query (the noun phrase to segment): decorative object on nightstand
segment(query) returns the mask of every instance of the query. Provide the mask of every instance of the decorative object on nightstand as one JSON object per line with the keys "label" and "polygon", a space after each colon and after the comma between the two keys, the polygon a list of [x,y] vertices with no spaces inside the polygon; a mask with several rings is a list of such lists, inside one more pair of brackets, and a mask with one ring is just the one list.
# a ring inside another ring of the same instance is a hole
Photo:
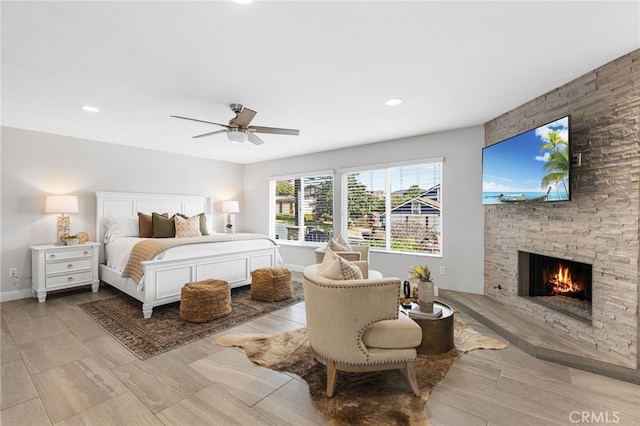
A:
{"label": "decorative object on nightstand", "polygon": [[80,238],[76,235],[67,235],[65,238],[66,245],[69,246],[74,246],[79,244],[80,242]]}
{"label": "decorative object on nightstand", "polygon": [[409,313],[409,317],[428,318],[434,318],[442,315],[442,310],[438,306],[434,307],[434,284],[431,278],[430,268],[425,264],[424,266],[415,266],[410,269],[410,273],[409,280],[418,280],[417,289],[418,287],[418,309],[412,309]]}
{"label": "decorative object on nightstand", "polygon": [[81,244],[83,244],[89,241],[89,235],[85,232],[80,232],[75,235],[78,237],[80,245]]}
{"label": "decorative object on nightstand", "polygon": [[45,302],[47,293],[51,291],[90,285],[93,292],[97,292],[99,287],[98,262],[98,256],[100,244],[95,242],[88,242],[79,246],[64,246],[51,244],[30,246],[32,254],[32,290],[33,296],[38,298],[39,303]]}
{"label": "decorative object on nightstand", "polygon": [[235,233],[235,213],[239,212],[239,201],[224,201],[222,207],[222,212],[227,214],[227,219],[225,227],[227,233]]}
{"label": "decorative object on nightstand", "polygon": [[65,216],[65,213],[79,213],[78,204],[78,200],[77,196],[67,195],[52,195],[46,197],[45,213],[59,213],[62,215],[57,217],[57,244],[61,245],[65,244],[65,237],[70,234],[70,220],[69,216]]}

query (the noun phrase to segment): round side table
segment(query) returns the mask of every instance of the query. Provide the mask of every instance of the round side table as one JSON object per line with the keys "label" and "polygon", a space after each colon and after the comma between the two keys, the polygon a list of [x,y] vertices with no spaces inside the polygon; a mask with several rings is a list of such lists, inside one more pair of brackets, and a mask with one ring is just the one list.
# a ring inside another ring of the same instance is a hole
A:
{"label": "round side table", "polygon": [[433,306],[442,309],[442,315],[436,318],[411,318],[421,327],[423,336],[421,344],[416,348],[418,353],[431,355],[443,353],[448,351],[454,347],[454,340],[453,331],[454,323],[453,319],[454,313],[451,307],[441,302],[435,301]]}

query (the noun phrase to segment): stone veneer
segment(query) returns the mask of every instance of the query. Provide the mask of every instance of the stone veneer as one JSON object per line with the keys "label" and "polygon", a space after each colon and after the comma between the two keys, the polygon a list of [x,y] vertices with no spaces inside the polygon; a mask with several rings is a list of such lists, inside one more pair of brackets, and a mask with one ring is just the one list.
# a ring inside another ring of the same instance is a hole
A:
{"label": "stone veneer", "polygon": [[[572,166],[571,202],[544,204],[485,206],[484,257],[484,294],[531,316],[532,321],[543,321],[575,338],[593,345],[616,364],[637,369],[639,364],[638,351],[639,327],[640,143],[640,50],[636,50],[484,124],[486,146],[570,114],[570,140],[573,153],[582,153],[582,166]],[[518,250],[568,259],[593,265],[593,321],[590,325],[517,296]]]}

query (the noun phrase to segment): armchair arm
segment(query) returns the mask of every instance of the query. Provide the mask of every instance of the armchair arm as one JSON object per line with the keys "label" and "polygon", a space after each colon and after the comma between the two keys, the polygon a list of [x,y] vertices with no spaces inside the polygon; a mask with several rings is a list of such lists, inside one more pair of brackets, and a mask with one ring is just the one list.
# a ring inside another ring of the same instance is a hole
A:
{"label": "armchair arm", "polygon": [[368,261],[369,259],[369,246],[363,245],[353,245],[352,248],[354,252],[358,252],[360,255],[360,260],[364,261]]}

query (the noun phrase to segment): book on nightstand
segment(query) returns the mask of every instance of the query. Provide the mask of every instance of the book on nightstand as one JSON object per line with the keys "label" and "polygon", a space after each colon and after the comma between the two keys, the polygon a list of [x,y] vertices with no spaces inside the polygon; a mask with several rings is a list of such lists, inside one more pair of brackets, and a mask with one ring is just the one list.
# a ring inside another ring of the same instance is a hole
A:
{"label": "book on nightstand", "polygon": [[415,307],[408,311],[409,317],[413,319],[433,319],[441,317],[443,312],[441,308],[434,306],[433,308],[433,312],[430,313],[421,311],[419,307]]}

